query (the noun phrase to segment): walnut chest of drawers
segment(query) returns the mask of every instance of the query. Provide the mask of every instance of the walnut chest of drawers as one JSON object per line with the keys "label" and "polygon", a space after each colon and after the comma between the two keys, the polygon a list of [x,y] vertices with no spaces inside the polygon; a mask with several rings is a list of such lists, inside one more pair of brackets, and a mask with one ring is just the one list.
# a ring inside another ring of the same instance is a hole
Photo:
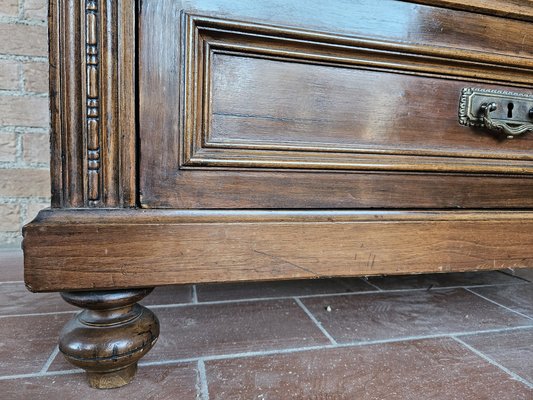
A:
{"label": "walnut chest of drawers", "polygon": [[457,271],[533,267],[533,7],[529,1],[385,0],[293,0],[50,0],[50,57],[52,132],[52,205],[24,228],[25,278],[30,291],[61,291],[65,300],[86,309],[62,330],[60,348],[70,362],[87,370],[90,384],[100,388],[121,386],[132,379],[138,360],[155,344],[160,329],[155,314],[136,303],[157,285]]}

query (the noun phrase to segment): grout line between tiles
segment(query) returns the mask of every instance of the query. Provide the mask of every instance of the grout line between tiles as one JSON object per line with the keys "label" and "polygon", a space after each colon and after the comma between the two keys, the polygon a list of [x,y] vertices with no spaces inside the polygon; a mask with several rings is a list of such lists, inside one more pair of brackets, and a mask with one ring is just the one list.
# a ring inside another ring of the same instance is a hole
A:
{"label": "grout line between tiles", "polygon": [[5,284],[24,284],[24,281],[2,281],[1,283],[0,281],[0,285]]}
{"label": "grout line between tiles", "polygon": [[533,320],[533,317],[531,317],[518,311],[512,309],[493,300],[476,292],[475,291],[468,288],[464,288],[468,291],[485,300],[503,308],[513,313],[521,316],[528,319]]}
{"label": "grout line between tiles", "polygon": [[515,327],[491,329],[478,331],[449,333],[426,335],[404,337],[366,341],[358,341],[343,343],[319,345],[291,348],[244,352],[240,353],[226,354],[187,358],[170,360],[146,362],[140,362],[139,366],[151,366],[195,362],[201,357],[204,361],[212,361],[261,356],[288,354],[307,351],[346,348],[382,344],[404,342],[408,341],[432,339],[447,338],[451,336],[466,336],[490,333],[498,333],[526,329],[533,329],[533,325]]}
{"label": "grout line between tiles", "polygon": [[193,285],[192,286],[192,291],[191,300],[192,304],[198,304],[197,286],[195,284]]}
{"label": "grout line between tiles", "polygon": [[63,370],[50,372],[40,373],[42,372],[35,373],[23,374],[0,376],[0,381],[7,380],[17,379],[34,378],[50,376],[64,375],[77,374],[81,374],[85,371],[78,369],[73,369],[71,370]]}
{"label": "grout line between tiles", "polygon": [[498,328],[490,329],[475,331],[462,332],[462,333],[445,334],[444,336],[450,335],[459,336],[469,336],[481,334],[492,333],[498,333],[511,332],[517,330],[522,330],[533,329],[533,325],[521,325],[519,326],[510,327],[502,328]]}
{"label": "grout line between tiles", "polygon": [[139,361],[138,366],[141,367],[160,366],[178,364],[198,362],[201,358],[205,361],[210,361],[209,357],[201,356],[193,357],[177,359],[173,359],[156,361]]}
{"label": "grout line between tiles", "polygon": [[18,314],[14,314],[0,315],[0,319],[14,317],[23,317],[44,316],[49,315],[70,314],[75,314],[79,312],[77,310],[73,310],[71,311],[62,311],[50,312],[34,313]]}
{"label": "grout line between tiles", "polygon": [[376,285],[370,282],[368,278],[366,277],[362,277],[364,278],[361,278],[365,283],[374,288],[378,291],[383,291],[383,289],[382,289]]}
{"label": "grout line between tiles", "polygon": [[[425,287],[423,288],[394,289],[388,290],[372,290],[348,292],[328,293],[301,295],[296,296],[300,299],[329,297],[374,294],[402,293],[413,292],[423,292],[429,290]],[[227,300],[201,301],[194,304],[201,305],[211,305],[226,304],[246,302],[293,299],[295,296],[287,295],[288,296],[277,296],[253,298],[244,298]],[[461,286],[432,287],[430,291],[457,289],[463,289],[483,287],[489,287],[513,285],[521,285],[528,284],[528,282],[518,282],[520,283],[504,284],[491,284],[483,285]],[[186,303],[162,304],[156,304],[148,306],[150,308],[163,308],[182,307],[189,306],[194,303],[188,302]]]}
{"label": "grout line between tiles", "polygon": [[59,349],[58,345],[56,345],[51,353],[49,357],[45,363],[40,371],[42,373],[46,373],[54,360],[58,354],[59,353]]}
{"label": "grout line between tiles", "polygon": [[498,270],[497,272],[501,273],[507,276],[511,276],[511,277],[519,279],[524,281],[528,283],[533,283],[532,281],[530,281],[526,278],[524,278],[518,275],[514,275],[513,273],[510,273],[505,270]]}
{"label": "grout line between tiles", "polygon": [[200,392],[199,394],[200,400],[209,400],[209,394],[207,377],[204,359],[200,358],[198,360],[198,368],[200,384]]}
{"label": "grout line between tiles", "polygon": [[495,366],[512,377],[513,379],[518,381],[522,383],[528,387],[533,389],[533,384],[507,368],[496,361],[482,352],[473,347],[462,340],[454,336],[450,336],[457,342],[489,363]]}
{"label": "grout line between tiles", "polygon": [[[531,284],[531,282],[522,280],[518,282],[507,283],[489,284],[470,285],[456,286],[451,288],[474,288],[495,287],[507,286],[518,285],[524,285]],[[436,288],[431,288],[434,289]]]}
{"label": "grout line between tiles", "polygon": [[330,342],[331,344],[335,345],[339,344],[337,342],[329,333],[311,312],[302,302],[299,298],[295,297],[294,296],[294,300],[298,305],[307,315],[311,320],[326,337]]}
{"label": "grout line between tiles", "polygon": [[140,362],[138,366],[154,366],[161,365],[178,364],[198,361],[200,359],[204,360],[204,364],[207,361],[215,361],[242,358],[247,358],[261,356],[279,355],[316,350],[330,349],[339,347],[338,345],[328,344],[323,345],[319,345],[296,348],[276,349],[272,350],[254,351],[238,353],[206,356],[180,359],[148,362]]}
{"label": "grout line between tiles", "polygon": [[[147,307],[151,309],[170,308],[176,308],[185,307],[193,305],[218,305],[247,302],[255,302],[277,300],[284,300],[293,299],[295,296],[271,296],[273,297],[251,298],[246,298],[227,300],[205,301],[199,301],[195,304],[193,298],[192,302],[148,305]],[[407,289],[377,290],[372,290],[351,292],[327,293],[303,295],[296,296],[301,299],[357,295],[374,294],[420,292],[427,291],[427,288],[409,288]],[[524,281],[525,282],[498,284],[475,285],[467,286],[457,286],[435,287],[431,288],[431,291],[457,289],[464,289],[470,291],[471,288],[493,287],[515,285],[526,285],[531,283]],[[70,311],[63,311],[35,313],[0,315],[0,319],[11,317],[40,316],[74,313],[79,312],[76,310]],[[479,294],[472,292],[479,296]],[[511,310],[516,313],[518,312]]]}
{"label": "grout line between tiles", "polygon": [[[200,360],[207,361],[212,361],[263,356],[289,354],[308,351],[345,348],[382,344],[403,342],[419,340],[445,338],[474,335],[488,333],[495,333],[506,332],[525,329],[533,329],[533,325],[528,325],[506,328],[500,328],[476,331],[448,333],[414,336],[386,339],[367,341],[357,341],[338,344],[330,344],[293,348],[268,350],[206,356],[157,361],[139,362],[139,367],[169,365],[196,362]],[[4,380],[50,376],[83,373],[83,370],[77,369],[52,371],[35,373],[0,376],[0,381]]]}
{"label": "grout line between tiles", "polygon": [[[219,305],[236,303],[251,302],[259,302],[277,300],[287,300],[295,298],[294,296],[287,295],[289,296],[274,296],[270,297],[248,298],[244,298],[227,300],[205,301],[200,301],[194,305]],[[327,297],[334,296],[353,295],[379,293],[376,291],[364,291],[362,292],[349,292],[309,295],[305,295],[297,296],[300,298]],[[170,308],[191,306],[190,305],[194,303],[187,303],[164,304],[156,305],[150,305],[149,308],[164,308],[168,307]]]}

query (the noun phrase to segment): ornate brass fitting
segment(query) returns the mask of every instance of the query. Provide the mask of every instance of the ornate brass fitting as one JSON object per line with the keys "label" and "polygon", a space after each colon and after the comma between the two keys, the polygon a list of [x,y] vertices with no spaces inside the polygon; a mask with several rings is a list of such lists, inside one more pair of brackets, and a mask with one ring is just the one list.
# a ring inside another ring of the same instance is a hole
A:
{"label": "ornate brass fitting", "polygon": [[459,107],[459,121],[462,125],[480,127],[500,135],[505,135],[509,140],[526,133],[533,131],[533,96],[517,93],[484,89],[464,88],[461,95]]}

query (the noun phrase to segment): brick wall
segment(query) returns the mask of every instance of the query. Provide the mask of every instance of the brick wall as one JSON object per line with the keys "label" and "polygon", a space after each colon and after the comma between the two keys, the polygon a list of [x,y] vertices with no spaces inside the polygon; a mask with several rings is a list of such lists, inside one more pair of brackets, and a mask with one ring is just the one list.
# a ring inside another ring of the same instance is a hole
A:
{"label": "brick wall", "polygon": [[49,160],[49,134],[47,49],[48,45],[46,20],[47,12],[47,0],[0,0],[0,246],[13,245],[20,241],[20,232],[23,224],[34,217],[38,210],[48,206],[50,195]]}

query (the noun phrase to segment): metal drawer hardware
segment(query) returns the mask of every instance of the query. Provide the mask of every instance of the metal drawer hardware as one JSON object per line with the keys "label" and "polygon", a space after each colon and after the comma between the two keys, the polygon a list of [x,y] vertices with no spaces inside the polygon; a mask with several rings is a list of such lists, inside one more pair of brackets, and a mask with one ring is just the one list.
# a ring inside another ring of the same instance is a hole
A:
{"label": "metal drawer hardware", "polygon": [[474,127],[481,127],[500,135],[504,135],[509,139],[533,131],[533,96],[522,94],[495,90],[471,88],[464,88],[461,95],[459,107],[459,121],[462,125]]}

